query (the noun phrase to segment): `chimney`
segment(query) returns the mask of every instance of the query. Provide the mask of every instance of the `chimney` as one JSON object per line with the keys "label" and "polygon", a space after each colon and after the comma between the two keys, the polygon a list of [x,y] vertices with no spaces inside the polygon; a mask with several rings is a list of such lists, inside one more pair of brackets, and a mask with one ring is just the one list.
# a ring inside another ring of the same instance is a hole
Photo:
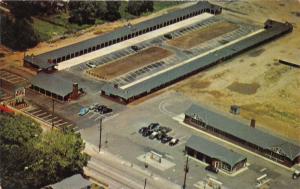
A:
{"label": "chimney", "polygon": [[250,127],[255,128],[256,120],[255,119],[251,119],[250,126]]}
{"label": "chimney", "polygon": [[78,83],[73,83],[73,88],[71,96],[71,99],[77,99],[79,96]]}

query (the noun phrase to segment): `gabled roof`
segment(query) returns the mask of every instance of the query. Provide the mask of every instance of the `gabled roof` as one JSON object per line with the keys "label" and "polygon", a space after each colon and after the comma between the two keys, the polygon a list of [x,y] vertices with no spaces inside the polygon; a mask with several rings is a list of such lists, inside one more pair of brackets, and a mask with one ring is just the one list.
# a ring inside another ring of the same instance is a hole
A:
{"label": "gabled roof", "polygon": [[38,87],[53,93],[59,95],[63,97],[71,93],[73,89],[73,84],[72,82],[61,77],[56,76],[49,74],[43,73],[39,73],[38,75],[34,77],[31,81],[31,84]]}
{"label": "gabled roof", "polygon": [[77,174],[70,177],[66,178],[63,180],[57,183],[48,186],[51,187],[53,189],[81,189],[91,185],[92,183],[89,181],[83,178],[80,174]]}
{"label": "gabled roof", "polygon": [[239,138],[256,145],[262,148],[271,150],[278,149],[283,153],[284,153],[286,157],[293,161],[297,157],[300,155],[300,146],[294,144],[278,137],[272,135],[256,128],[253,128],[243,123],[227,117],[219,113],[217,113],[201,106],[193,104],[185,113],[187,115],[193,118],[194,117],[198,119],[202,119],[206,124],[217,129],[232,135]]}
{"label": "gabled roof", "polygon": [[232,167],[238,163],[246,159],[246,157],[239,154],[222,146],[212,142],[204,138],[193,135],[189,139],[186,144],[186,147],[188,147],[204,154],[212,158],[214,158],[222,161],[223,162],[227,163]]}

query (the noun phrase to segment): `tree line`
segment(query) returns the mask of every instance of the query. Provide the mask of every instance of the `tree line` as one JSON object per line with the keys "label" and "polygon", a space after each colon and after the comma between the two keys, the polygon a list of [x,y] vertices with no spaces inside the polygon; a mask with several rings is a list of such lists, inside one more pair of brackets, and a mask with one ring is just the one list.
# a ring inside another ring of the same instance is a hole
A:
{"label": "tree line", "polygon": [[[120,19],[121,17],[120,9],[121,3],[120,1],[72,1],[66,2],[61,0],[59,1],[17,1],[3,0],[4,3],[10,11],[10,14],[1,14],[1,43],[14,50],[24,50],[36,46],[40,39],[36,31],[34,30],[32,16],[44,16],[58,14],[62,12],[68,12],[69,16],[69,22],[80,25],[87,24],[95,24],[96,19],[99,19],[111,22]],[[146,12],[151,12],[154,10],[153,5],[153,1],[128,1],[126,7],[126,12],[135,16],[139,16]]]}
{"label": "tree line", "polygon": [[83,172],[83,168],[87,163],[89,156],[81,152],[84,148],[84,144],[79,134],[76,134],[70,131],[63,133],[55,130],[44,133],[38,123],[27,117],[21,116],[6,116],[0,115],[0,162],[1,185],[3,189],[14,189],[18,188],[27,189],[31,189],[40,188],[47,185],[55,183],[66,177]]}

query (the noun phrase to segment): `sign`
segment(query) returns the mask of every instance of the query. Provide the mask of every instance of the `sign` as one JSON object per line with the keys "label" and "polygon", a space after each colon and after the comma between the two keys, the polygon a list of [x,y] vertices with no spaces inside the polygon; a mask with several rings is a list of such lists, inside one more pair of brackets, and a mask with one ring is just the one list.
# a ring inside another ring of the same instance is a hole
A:
{"label": "sign", "polygon": [[15,89],[15,98],[21,98],[25,96],[25,87],[22,87]]}

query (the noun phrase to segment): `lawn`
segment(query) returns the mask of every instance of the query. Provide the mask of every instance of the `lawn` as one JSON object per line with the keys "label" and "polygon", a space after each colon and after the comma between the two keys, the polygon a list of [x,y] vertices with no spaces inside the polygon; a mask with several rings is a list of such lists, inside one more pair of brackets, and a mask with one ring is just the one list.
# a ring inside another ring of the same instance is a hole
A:
{"label": "lawn", "polygon": [[[34,28],[39,35],[41,41],[45,41],[49,40],[54,37],[62,35],[66,33],[73,33],[86,28],[93,26],[94,25],[89,25],[87,24],[83,25],[73,24],[68,22],[69,14],[67,13],[60,13],[60,14],[39,18],[33,18],[34,22]],[[145,16],[161,10],[167,8],[180,4],[184,3],[185,2],[171,1],[155,1],[154,4],[154,11],[152,12],[145,13],[140,16]],[[135,16],[130,14],[126,11],[128,2],[122,0],[121,5],[119,10],[121,15],[121,19],[130,20],[138,17]],[[96,23],[94,24],[99,25],[104,23],[106,22],[100,19],[96,19]]]}

